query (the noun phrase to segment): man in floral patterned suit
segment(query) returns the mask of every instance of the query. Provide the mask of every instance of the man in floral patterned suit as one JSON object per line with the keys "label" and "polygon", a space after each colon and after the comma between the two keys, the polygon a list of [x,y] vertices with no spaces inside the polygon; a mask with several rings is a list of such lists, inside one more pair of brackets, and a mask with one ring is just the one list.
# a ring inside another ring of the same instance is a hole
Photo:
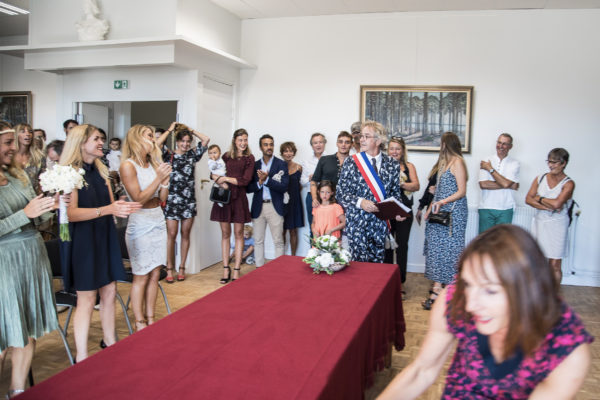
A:
{"label": "man in floral patterned suit", "polygon": [[[343,164],[337,189],[337,199],[344,209],[346,214],[346,227],[345,232],[349,239],[350,251],[352,255],[352,260],[367,262],[383,262],[386,238],[388,234],[388,227],[386,221],[378,219],[373,213],[378,211],[375,197],[360,171],[353,157],[348,157]],[[381,152],[381,145],[385,138],[384,128],[379,122],[367,121],[362,124],[360,138],[361,152],[357,156],[365,153],[369,161],[373,166],[372,170],[378,175],[383,185],[386,197],[400,198],[399,173],[399,165],[397,161]]]}

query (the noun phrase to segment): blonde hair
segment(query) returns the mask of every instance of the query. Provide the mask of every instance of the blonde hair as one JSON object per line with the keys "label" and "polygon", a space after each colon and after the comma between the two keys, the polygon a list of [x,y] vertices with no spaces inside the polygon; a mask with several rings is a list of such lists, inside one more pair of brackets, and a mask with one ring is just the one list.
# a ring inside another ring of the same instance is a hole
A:
{"label": "blonde hair", "polygon": [[[29,161],[27,166],[32,165],[39,168],[43,159],[44,155],[43,151],[36,146],[32,135],[32,141],[28,148],[28,152],[30,156]],[[22,124],[17,124],[14,128],[16,136],[16,149],[18,153],[21,146],[18,139],[19,132],[22,130],[26,130],[30,131],[33,136],[33,129],[31,125],[24,123],[20,123]]]}
{"label": "blonde hair", "polygon": [[[7,176],[3,173],[6,172],[11,176],[18,179],[25,185],[30,183],[29,179],[23,169],[18,167],[15,163],[14,155],[9,165],[2,165],[0,168],[0,177],[5,177]],[[18,141],[17,133],[8,122],[0,120],[0,132],[4,132],[0,136],[1,137],[5,135],[12,135],[15,141]]]}
{"label": "blonde hair", "polygon": [[244,225],[243,231],[246,232],[248,232],[250,237],[252,237],[253,233],[253,229],[251,225]]}
{"label": "blonde hair", "polygon": [[143,148],[144,141],[150,141],[142,135],[147,128],[152,131],[153,137],[155,131],[153,127],[148,125],[136,124],[129,129],[126,135],[122,148],[122,160],[133,159],[138,165],[143,166],[147,160],[152,167],[156,169],[162,161],[162,157],[161,152],[156,143],[157,142],[152,141],[152,149],[146,156],[146,160],[142,160],[142,154],[145,152]]}
{"label": "blonde hair", "polygon": [[368,127],[374,130],[378,136],[378,137],[381,142],[381,147],[385,146],[387,142],[387,138],[385,130],[385,127],[380,123],[375,121],[369,120],[367,120],[361,124],[361,132],[366,127]]}
{"label": "blonde hair", "polygon": [[[83,168],[83,162],[81,148],[94,133],[94,132],[99,130],[95,126],[88,124],[84,124],[72,128],[68,135],[59,161],[60,165],[70,165],[75,168]],[[108,179],[109,174],[106,166],[102,162],[99,157],[94,160],[94,165],[104,179]]]}

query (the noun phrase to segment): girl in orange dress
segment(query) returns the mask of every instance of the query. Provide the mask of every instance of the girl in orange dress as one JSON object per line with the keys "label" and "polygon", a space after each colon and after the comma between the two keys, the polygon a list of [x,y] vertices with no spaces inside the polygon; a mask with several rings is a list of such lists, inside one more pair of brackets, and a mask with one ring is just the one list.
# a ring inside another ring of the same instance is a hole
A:
{"label": "girl in orange dress", "polygon": [[335,186],[331,181],[324,180],[319,183],[318,188],[319,206],[312,210],[313,219],[311,227],[314,237],[318,237],[324,235],[331,235],[340,239],[341,233],[345,226],[346,220],[342,207],[336,203],[335,196]]}

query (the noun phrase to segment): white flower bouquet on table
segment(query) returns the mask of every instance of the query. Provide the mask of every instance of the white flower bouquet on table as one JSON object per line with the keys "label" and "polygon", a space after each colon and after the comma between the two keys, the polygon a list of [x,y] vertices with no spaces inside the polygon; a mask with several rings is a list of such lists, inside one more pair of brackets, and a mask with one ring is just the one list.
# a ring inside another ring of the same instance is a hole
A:
{"label": "white flower bouquet on table", "polygon": [[319,274],[321,272],[325,272],[330,275],[344,268],[349,264],[351,257],[350,253],[345,249],[343,249],[335,236],[328,235],[324,235],[311,240],[311,244],[312,246],[307,255],[302,261],[309,264],[315,274]]}
{"label": "white flower bouquet on table", "polygon": [[[82,169],[76,169],[71,166],[55,165],[43,173],[39,177],[42,190],[45,192],[57,193],[62,195],[71,193],[75,189],[81,189],[85,183],[84,177],[85,171]],[[66,206],[61,195],[59,199],[59,232],[61,241],[71,241],[68,226],[68,220]]]}

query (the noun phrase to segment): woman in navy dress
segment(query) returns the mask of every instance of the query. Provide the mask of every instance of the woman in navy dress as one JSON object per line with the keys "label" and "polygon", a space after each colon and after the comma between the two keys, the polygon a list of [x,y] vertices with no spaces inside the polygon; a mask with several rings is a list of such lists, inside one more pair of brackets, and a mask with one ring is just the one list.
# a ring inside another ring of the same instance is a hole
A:
{"label": "woman in navy dress", "polygon": [[291,255],[296,255],[298,241],[297,228],[304,227],[304,221],[302,205],[300,180],[302,172],[302,166],[292,161],[296,154],[297,148],[293,142],[285,142],[280,147],[280,153],[283,159],[288,164],[289,182],[287,196],[284,195],[284,203],[287,199],[286,209],[284,217],[284,244],[286,241],[287,233],[289,230],[290,238]]}
{"label": "woman in navy dress", "polygon": [[81,189],[72,191],[71,201],[67,209],[70,233],[72,241],[62,242],[61,257],[65,289],[75,288],[77,295],[77,305],[74,317],[74,336],[77,353],[76,360],[81,361],[88,356],[87,346],[88,332],[98,291],[100,295],[100,317],[104,336],[100,346],[109,346],[115,343],[115,309],[116,281],[126,279],[122,261],[120,247],[113,216],[124,218],[141,207],[139,203],[127,202],[120,200],[114,202],[108,179],[108,168],[99,160],[103,155],[104,138],[93,125],[80,125],[70,131],[61,157],[60,164],[84,169],[86,185]]}
{"label": "woman in navy dress", "polygon": [[226,165],[226,176],[211,174],[211,178],[217,183],[226,183],[231,190],[231,199],[229,204],[225,204],[221,207],[215,203],[211,212],[210,220],[219,222],[222,233],[222,253],[224,269],[224,274],[219,283],[225,284],[231,280],[231,269],[229,265],[231,250],[230,240],[231,234],[231,224],[234,223],[235,249],[235,263],[233,275],[233,280],[239,278],[240,267],[244,245],[244,239],[243,232],[244,224],[250,222],[251,218],[246,193],[246,187],[250,182],[254,173],[254,158],[248,146],[248,132],[241,127],[234,132],[230,150],[221,157]]}

